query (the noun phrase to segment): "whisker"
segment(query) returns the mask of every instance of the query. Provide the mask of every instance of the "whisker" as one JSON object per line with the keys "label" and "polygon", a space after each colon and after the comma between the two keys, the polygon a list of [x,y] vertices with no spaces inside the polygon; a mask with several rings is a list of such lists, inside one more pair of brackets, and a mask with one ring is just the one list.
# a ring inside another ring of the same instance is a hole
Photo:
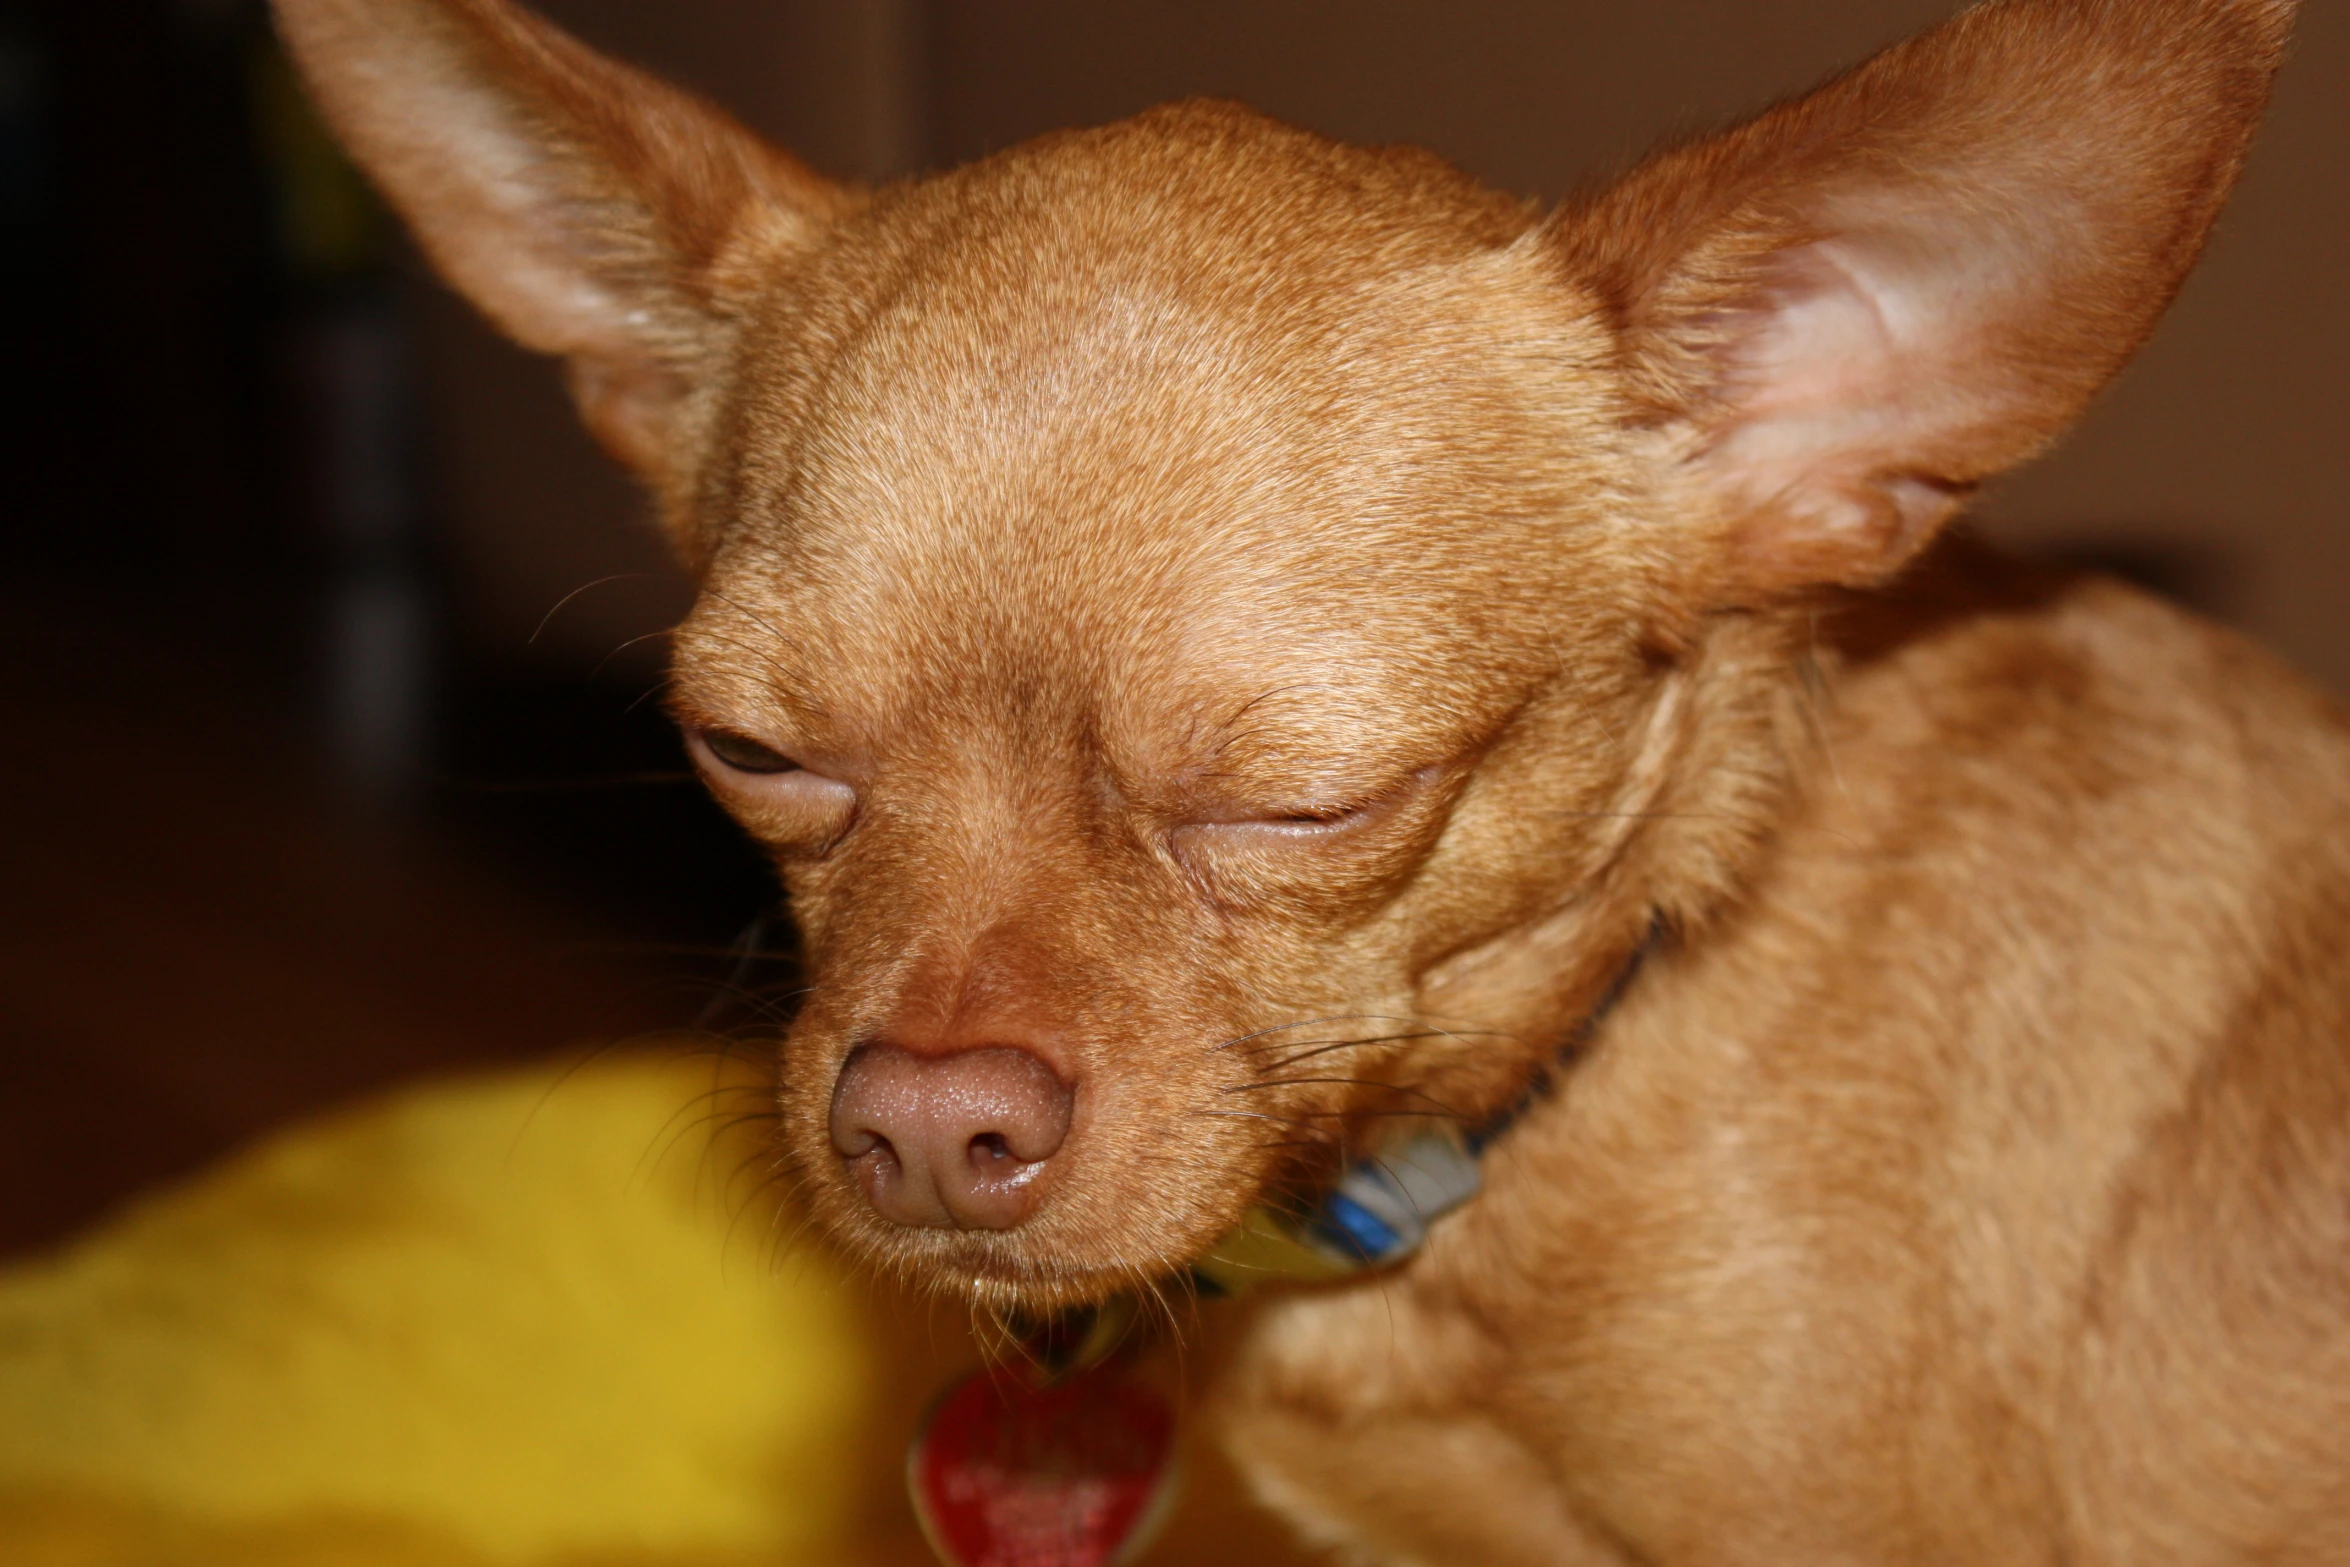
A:
{"label": "whisker", "polygon": [[675,580],[662,574],[646,572],[623,572],[600,577],[575,588],[561,597],[545,614],[526,640],[526,646],[535,645],[548,626],[559,613],[577,598],[600,587],[624,580],[663,581]]}
{"label": "whisker", "polygon": [[1317,1048],[1302,1050],[1292,1055],[1257,1065],[1252,1069],[1261,1073],[1277,1071],[1313,1058],[1345,1049],[1409,1042],[1432,1038],[1461,1036],[1448,1036],[1432,1031],[1378,1036],[1365,1039],[1316,1042]]}
{"label": "whisker", "polygon": [[599,676],[612,659],[629,649],[645,642],[674,635],[676,627],[665,627],[623,640],[600,658],[590,671],[590,678]]}
{"label": "whisker", "polygon": [[1284,1126],[1297,1126],[1300,1118],[1293,1116],[1285,1117],[1253,1112],[1227,1111],[1192,1111],[1192,1115],[1201,1118],[1236,1119],[1256,1120]]}
{"label": "whisker", "polygon": [[[740,1129],[755,1125],[772,1125],[781,1118],[776,1111],[754,1111],[723,1115],[714,1111],[697,1121],[695,1129],[707,1131],[707,1138],[702,1159],[702,1170],[697,1172],[697,1179],[708,1170],[720,1147]],[[729,1201],[733,1190],[746,1168],[758,1160],[759,1154],[755,1151],[743,1160],[739,1160],[717,1189],[721,1203]]]}
{"label": "whisker", "polygon": [[655,1131],[629,1176],[632,1184],[644,1175],[647,1165],[667,1158],[686,1137],[727,1112],[713,1109],[679,1123],[698,1104],[707,1105],[723,1096],[758,1092],[749,1084],[719,1084],[692,1096],[670,1113]]}
{"label": "whisker", "polygon": [[804,652],[804,648],[797,641],[760,615],[750,610],[739,601],[717,590],[704,587],[702,593],[727,605],[763,628],[782,645],[795,651]]}
{"label": "whisker", "polygon": [[788,672],[775,658],[770,650],[735,637],[712,631],[705,631],[699,634],[715,642],[720,642],[741,652],[765,665],[771,674],[781,677]]}
{"label": "whisker", "polygon": [[715,1033],[714,1023],[727,1004],[739,1005],[750,1013],[752,1021],[780,1029],[789,1025],[796,1011],[789,1004],[808,992],[803,988],[774,998],[764,997],[755,989],[720,981],[679,980],[668,988],[705,998],[706,1004],[691,1028]]}
{"label": "whisker", "polygon": [[708,1003],[696,1020],[697,1026],[705,1025],[715,1018],[722,1000],[731,995],[737,999],[750,1000],[755,1010],[762,1004],[745,995],[744,986],[760,954],[767,944],[767,938],[775,922],[772,915],[760,914],[745,928],[735,941],[736,963],[728,976],[715,987]]}
{"label": "whisker", "polygon": [[563,1068],[547,1086],[518,1127],[508,1151],[508,1160],[513,1158],[539,1115],[558,1092],[579,1074],[606,1056],[635,1045],[654,1042],[674,1043],[676,1035],[670,1030],[648,1030],[614,1037],[600,1042],[585,1050]]}
{"label": "whisker", "polygon": [[1306,1120],[1329,1120],[1424,1119],[1467,1122],[1470,1118],[1456,1111],[1439,1109],[1398,1109],[1370,1110],[1302,1110],[1287,1118],[1241,1112],[1195,1111],[1193,1115],[1209,1118],[1240,1118],[1264,1120],[1286,1125],[1297,1125]]}
{"label": "whisker", "polygon": [[1467,1120],[1467,1115],[1413,1086],[1351,1077],[1297,1077],[1271,1079],[1249,1084],[1228,1086],[1220,1089],[1218,1093],[1229,1095],[1289,1086],[1349,1086],[1377,1089],[1385,1092],[1404,1094],[1419,1098],[1457,1118]]}
{"label": "whisker", "polygon": [[1230,1050],[1254,1040],[1297,1029],[1356,1021],[1403,1024],[1418,1027],[1433,1026],[1420,1019],[1376,1014],[1344,1014],[1316,1017],[1267,1027],[1231,1038],[1210,1048],[1212,1053]]}
{"label": "whisker", "polygon": [[668,689],[670,682],[670,676],[665,672],[661,678],[643,691],[623,708],[623,715],[632,714],[648,700]]}

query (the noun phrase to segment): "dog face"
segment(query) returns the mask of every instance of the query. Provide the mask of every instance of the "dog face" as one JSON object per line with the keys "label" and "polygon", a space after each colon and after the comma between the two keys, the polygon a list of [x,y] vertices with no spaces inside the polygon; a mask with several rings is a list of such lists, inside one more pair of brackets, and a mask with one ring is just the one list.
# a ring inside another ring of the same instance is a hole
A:
{"label": "dog face", "polygon": [[702,104],[599,58],[499,0],[280,0],[281,22],[331,115],[449,274],[524,343],[566,356],[589,425],[647,480],[705,591],[675,641],[675,706],[704,777],[780,864],[805,941],[811,991],[783,1046],[783,1140],[821,1219],[853,1245],[922,1279],[1011,1303],[1073,1302],[1150,1280],[1202,1251],[1264,1191],[1415,1117],[1481,1116],[1508,1102],[1658,912],[1693,920],[1725,894],[1788,769],[1782,719],[1809,606],[1898,570],[1977,483],[2043,445],[2143,337],[2194,255],[2256,115],[2290,7],[2251,0],[2154,0],[2122,16],[2050,0],[1990,5],[1726,136],[1662,154],[1592,201],[1547,219],[1416,153],[1350,150],[1225,105],[1181,105],[875,195],[830,186]]}
{"label": "dog face", "polygon": [[[1337,150],[1236,110],[1209,105],[1047,145],[911,191],[859,221],[927,242],[781,291],[745,333],[705,596],[677,639],[676,702],[692,735],[748,738],[795,770],[730,767],[726,739],[694,743],[713,788],[782,862],[813,966],[811,995],[785,1046],[786,1130],[833,1222],[956,1275],[1087,1290],[1204,1250],[1302,1144],[1330,1143],[1351,1118],[1432,1115],[1509,1053],[1470,1021],[1423,1017],[1419,983],[1439,961],[1517,924],[1590,871],[1594,820],[1620,787],[1651,667],[1638,607],[1655,597],[1629,508],[1608,336],[1529,245],[1530,217],[1425,161]],[[1075,1092],[1066,1141],[1030,1178],[1013,1227],[890,1225],[834,1167],[827,1128],[843,1063],[876,1043],[933,1053],[1003,1046],[1035,1053]]]}

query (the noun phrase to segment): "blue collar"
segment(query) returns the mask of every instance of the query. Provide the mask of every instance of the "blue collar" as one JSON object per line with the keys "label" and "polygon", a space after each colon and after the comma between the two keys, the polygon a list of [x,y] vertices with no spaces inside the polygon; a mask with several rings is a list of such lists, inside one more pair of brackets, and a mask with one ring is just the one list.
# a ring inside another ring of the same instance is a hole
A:
{"label": "blue collar", "polygon": [[1485,1151],[1553,1090],[1561,1069],[1587,1048],[1596,1031],[1625,995],[1663,933],[1659,920],[1558,1051],[1511,1104],[1484,1122],[1467,1128],[1435,1123],[1394,1145],[1350,1161],[1312,1206],[1275,1215],[1254,1212],[1242,1228],[1192,1269],[1193,1280],[1205,1294],[1235,1294],[1269,1278],[1316,1279],[1391,1266],[1422,1246],[1434,1221],[1468,1202],[1481,1191],[1480,1160]]}

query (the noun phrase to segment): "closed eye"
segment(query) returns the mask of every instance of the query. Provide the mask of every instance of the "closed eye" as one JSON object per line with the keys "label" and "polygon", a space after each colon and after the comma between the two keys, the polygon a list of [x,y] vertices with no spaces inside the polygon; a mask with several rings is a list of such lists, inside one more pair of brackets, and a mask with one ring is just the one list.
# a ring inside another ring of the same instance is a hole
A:
{"label": "closed eye", "polygon": [[784,751],[733,729],[688,723],[685,730],[688,749],[713,793],[753,833],[778,851],[823,853],[845,833],[856,815],[857,793],[848,783],[808,769]]}
{"label": "closed eye", "polygon": [[1386,815],[1386,810],[1377,807],[1329,815],[1303,814],[1186,823],[1175,828],[1170,837],[1178,852],[1222,848],[1301,848],[1343,840],[1372,817]]}
{"label": "closed eye", "polygon": [[1261,828],[1302,835],[1340,830],[1356,824],[1381,811],[1389,802],[1382,800],[1371,805],[1316,808],[1225,822],[1202,823],[1198,825]]}
{"label": "closed eye", "polygon": [[1179,853],[1192,849],[1308,847],[1323,844],[1335,845],[1392,818],[1435,777],[1435,768],[1416,773],[1402,784],[1359,803],[1305,805],[1286,810],[1220,814],[1187,822],[1172,829],[1171,840]]}
{"label": "closed eye", "polygon": [[691,736],[710,757],[731,771],[755,775],[770,775],[798,770],[799,764],[779,751],[747,736],[720,728],[699,728],[689,732]]}

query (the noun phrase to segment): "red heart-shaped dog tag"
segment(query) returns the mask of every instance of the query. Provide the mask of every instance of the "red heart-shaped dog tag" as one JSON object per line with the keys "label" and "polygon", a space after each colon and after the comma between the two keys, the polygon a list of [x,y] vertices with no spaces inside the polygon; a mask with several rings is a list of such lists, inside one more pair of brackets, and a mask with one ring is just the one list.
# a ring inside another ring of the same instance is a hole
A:
{"label": "red heart-shaped dog tag", "polygon": [[936,1407],[909,1452],[908,1476],[914,1507],[932,1546],[951,1567],[1115,1567],[1139,1553],[1163,1518],[1174,1493],[1174,1414],[1155,1390],[1110,1368],[1094,1370],[1050,1384],[1024,1368],[999,1367],[973,1375],[949,1392]]}

